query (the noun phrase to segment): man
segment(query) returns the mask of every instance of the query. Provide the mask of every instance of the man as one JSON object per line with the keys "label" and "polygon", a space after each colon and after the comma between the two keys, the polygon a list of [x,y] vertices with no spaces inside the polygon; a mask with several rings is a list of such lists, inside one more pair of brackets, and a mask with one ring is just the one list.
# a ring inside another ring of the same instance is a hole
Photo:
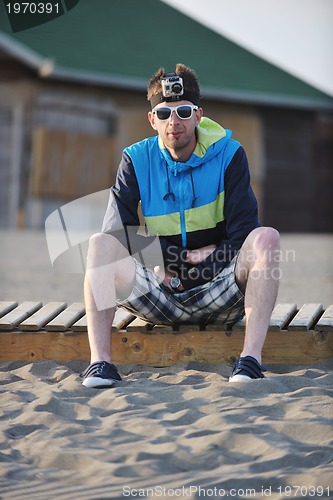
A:
{"label": "man", "polygon": [[[148,115],[149,122],[158,135],[135,144],[124,150],[115,185],[111,189],[109,203],[104,221],[103,232],[90,237],[85,284],[85,296],[91,363],[81,376],[86,387],[109,387],[121,379],[110,357],[110,331],[117,304],[154,323],[215,322],[231,325],[246,315],[246,331],[243,349],[240,357],[235,364],[229,381],[233,382],[264,378],[261,354],[278,289],[278,282],[273,271],[275,264],[274,256],[279,248],[279,234],[275,229],[260,227],[257,214],[257,204],[250,185],[249,169],[245,152],[241,145],[231,137],[231,132],[204,116],[200,104],[200,87],[194,71],[178,63],[174,73],[165,74],[163,67],[150,79],[147,96],[152,108]],[[140,257],[149,246],[158,238],[163,258],[154,262],[154,251],[149,259]],[[136,235],[139,224],[138,206],[140,201],[148,236]]]}

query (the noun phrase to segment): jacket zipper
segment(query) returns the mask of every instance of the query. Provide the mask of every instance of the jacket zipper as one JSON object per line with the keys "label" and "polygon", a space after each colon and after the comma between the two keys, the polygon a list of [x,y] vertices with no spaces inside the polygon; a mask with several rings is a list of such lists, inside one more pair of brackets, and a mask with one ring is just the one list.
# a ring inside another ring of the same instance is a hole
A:
{"label": "jacket zipper", "polygon": [[182,239],[182,244],[183,248],[187,248],[187,238],[186,233],[185,216],[183,192],[183,185],[184,175],[180,173],[179,177],[178,190],[179,188],[178,194],[180,207],[179,205],[180,215],[180,220]]}

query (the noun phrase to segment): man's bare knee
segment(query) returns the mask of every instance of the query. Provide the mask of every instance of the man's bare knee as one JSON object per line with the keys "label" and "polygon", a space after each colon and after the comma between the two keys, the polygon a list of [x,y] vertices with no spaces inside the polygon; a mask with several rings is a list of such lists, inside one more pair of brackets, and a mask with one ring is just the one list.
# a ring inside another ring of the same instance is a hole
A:
{"label": "man's bare knee", "polygon": [[127,249],[113,236],[106,233],[96,233],[91,236],[89,240],[88,259],[88,267],[97,266],[101,266],[111,264],[116,262],[129,256]]}
{"label": "man's bare knee", "polygon": [[279,247],[279,241],[280,237],[279,232],[275,229],[271,227],[263,227],[255,229],[254,238],[253,245],[255,250],[260,251],[269,249],[273,250]]}
{"label": "man's bare knee", "polygon": [[253,230],[246,239],[241,249],[241,256],[243,265],[250,265],[258,259],[265,258],[272,258],[274,253],[279,249],[280,236],[278,231],[271,227],[261,227]]}
{"label": "man's bare knee", "polygon": [[241,288],[244,289],[250,270],[259,262],[267,262],[267,264],[276,259],[276,253],[279,249],[279,243],[280,237],[279,233],[276,229],[269,227],[260,227],[255,229],[248,235],[241,248],[238,258],[235,272],[236,274],[236,279]]}
{"label": "man's bare knee", "polygon": [[127,296],[133,287],[135,276],[135,264],[134,260],[130,255],[126,248],[113,236],[106,233],[96,233],[89,238],[89,246],[87,268],[90,282],[94,281],[95,289],[101,289],[107,285],[103,282],[106,280],[108,284],[112,283],[116,290],[118,298]]}
{"label": "man's bare knee", "polygon": [[94,233],[89,239],[89,246],[103,248],[108,248],[108,249],[121,244],[115,237],[109,234],[105,233]]}

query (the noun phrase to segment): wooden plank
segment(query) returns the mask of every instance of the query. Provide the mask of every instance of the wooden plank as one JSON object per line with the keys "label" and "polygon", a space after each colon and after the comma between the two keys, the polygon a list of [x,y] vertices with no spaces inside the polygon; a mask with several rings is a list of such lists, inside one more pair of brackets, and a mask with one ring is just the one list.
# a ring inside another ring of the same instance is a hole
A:
{"label": "wooden plank", "polygon": [[85,314],[85,309],[83,303],[74,303],[64,310],[51,321],[45,325],[45,331],[65,331],[69,328]]}
{"label": "wooden plank", "polygon": [[[198,324],[182,324],[178,326],[177,331],[177,332],[182,333],[197,331],[200,331],[200,325]],[[220,324],[218,329],[219,331],[221,330],[221,326]],[[213,326],[218,326],[216,325],[210,325]]]}
{"label": "wooden plank", "polygon": [[[162,335],[153,335],[149,333],[119,331],[113,333],[111,339],[112,359],[116,364],[129,363],[160,367],[192,361],[214,363],[224,363],[231,364],[239,355],[243,347],[244,334],[240,332],[234,332],[231,336],[227,336],[222,332],[210,331],[203,331],[182,333],[166,333]],[[16,331],[12,332],[0,332],[0,362],[19,360],[29,361],[52,360],[62,362],[76,359],[89,360],[90,355],[88,338],[85,332],[73,333],[48,332],[44,331],[34,332],[29,331],[23,332]],[[279,363],[312,364],[326,360],[333,359],[333,332],[293,331],[269,331],[263,350],[263,363],[270,364]]]}
{"label": "wooden plank", "polygon": [[26,301],[19,305],[18,307],[11,311],[0,319],[0,330],[13,330],[16,326],[38,310],[42,307],[42,302],[36,302]]}
{"label": "wooden plank", "polygon": [[154,324],[152,332],[155,334],[161,334],[170,333],[174,331],[174,327],[171,323],[170,325],[164,324]]}
{"label": "wooden plank", "polygon": [[297,310],[296,304],[282,303],[276,305],[272,313],[269,326],[269,331],[280,330],[284,329],[290,321],[293,316]]}
{"label": "wooden plank", "polygon": [[112,331],[117,331],[123,328],[135,318],[135,316],[131,313],[125,309],[121,308],[117,308],[114,319],[112,325]]}
{"label": "wooden plank", "polygon": [[[130,323],[135,316],[131,313],[122,308],[117,308],[113,322],[112,327],[112,331],[117,331],[125,327],[129,323]],[[85,314],[83,317],[73,324],[72,329],[73,332],[87,332],[87,318]]]}
{"label": "wooden plank", "polygon": [[12,310],[18,306],[18,304],[17,302],[7,301],[0,301],[0,318],[2,317]]}
{"label": "wooden plank", "polygon": [[[209,324],[205,325],[204,329],[200,329],[203,331],[208,332],[213,332],[213,331],[222,333],[225,335],[229,336],[235,331],[245,332],[244,331],[244,326],[243,328],[239,328],[237,327],[238,323],[236,325],[232,326],[233,325],[215,324]],[[188,330],[184,330],[187,331],[191,331],[189,328]]]}
{"label": "wooden plank", "polygon": [[68,335],[60,332],[32,331],[15,331],[13,332],[0,332],[0,362],[9,361],[40,361],[53,360],[58,362],[76,360],[74,359],[90,360],[90,352],[88,338],[85,332]]}
{"label": "wooden plank", "polygon": [[322,304],[308,303],[310,304],[304,304],[293,319],[291,321],[288,326],[288,330],[292,331],[299,330],[310,330],[313,326],[322,312],[323,308]]}
{"label": "wooden plank", "polygon": [[148,332],[156,334],[162,334],[168,332],[173,332],[177,327],[173,325],[157,324],[153,324],[140,318],[136,317],[132,322],[126,326],[126,331],[131,332]]}
{"label": "wooden plank", "polygon": [[[166,333],[162,335],[151,335],[139,332],[119,332],[114,338],[113,356],[116,363],[133,363],[156,366],[166,366],[191,361],[232,364],[238,358],[243,347],[244,333],[236,332],[227,337],[224,332],[208,331],[198,331],[200,332],[176,333]],[[333,332],[327,333],[324,338],[312,331],[297,331],[293,332],[276,330],[268,333],[263,350],[263,363],[285,363],[310,364],[326,360],[333,359]]]}
{"label": "wooden plank", "polygon": [[319,332],[326,332],[333,331],[333,305],[330,305],[325,311],[315,326],[315,330]]}
{"label": "wooden plank", "polygon": [[[33,194],[38,197],[51,197],[70,198],[74,199],[84,195],[102,190],[109,184],[110,173],[114,164],[113,153],[115,142],[115,137],[62,130],[55,130],[45,127],[40,127],[35,129],[33,137],[32,166],[32,180],[31,184]],[[94,171],[86,168],[86,160],[87,156],[95,167]]]}
{"label": "wooden plank", "polygon": [[[243,347],[244,335],[240,332],[234,334],[230,337],[226,336],[224,332],[189,332],[182,334],[169,332],[162,335],[153,335],[145,333],[134,333],[128,334],[120,331],[112,336],[112,348],[113,358],[116,363],[130,363],[157,366],[166,366],[191,361],[232,364],[238,358]],[[325,338],[316,336],[313,332],[299,332],[273,331],[268,334],[263,351],[263,363],[294,363],[309,364],[333,358],[333,333],[326,334]]]}
{"label": "wooden plank", "polygon": [[144,320],[140,318],[136,317],[134,320],[129,323],[126,327],[126,331],[131,332],[144,332],[151,331],[153,327],[153,324]]}
{"label": "wooden plank", "polygon": [[84,316],[77,321],[72,325],[72,331],[76,333],[77,332],[87,332],[87,318],[85,314]]}
{"label": "wooden plank", "polygon": [[66,308],[67,304],[63,302],[50,302],[44,306],[39,310],[19,325],[20,330],[25,331],[37,331],[47,324],[48,322],[56,316],[62,311]]}
{"label": "wooden plank", "polygon": [[[137,319],[131,322],[133,315],[120,307],[116,312],[111,340],[114,363],[135,363],[153,366],[165,366],[192,361],[232,364],[239,355],[243,347],[244,331],[233,330],[231,336],[226,336],[223,325],[220,331],[216,325],[207,325],[205,331],[200,331],[199,325],[183,325],[178,328],[168,325],[156,325]],[[67,324],[71,307],[83,310],[83,304],[75,303],[70,307],[57,312],[53,306],[60,303],[51,303],[42,308],[42,302],[26,302],[6,313],[0,320],[0,327],[7,329],[0,334],[0,361],[23,360],[32,361],[52,359],[56,361],[69,361],[75,359],[89,360],[90,355],[85,315],[73,324],[72,331],[59,332],[35,331],[43,326],[45,317],[48,325],[53,323],[58,328]],[[333,305],[328,308],[317,323],[314,331],[310,330],[313,320],[320,309],[320,304],[305,304],[292,321],[296,308],[296,304],[278,304],[273,311],[269,330],[263,350],[263,363],[292,363],[311,364],[333,358]],[[21,331],[20,321],[36,328],[34,332],[27,330]],[[51,321],[48,315],[55,313],[57,317]],[[80,325],[81,330],[74,331],[74,325]]]}

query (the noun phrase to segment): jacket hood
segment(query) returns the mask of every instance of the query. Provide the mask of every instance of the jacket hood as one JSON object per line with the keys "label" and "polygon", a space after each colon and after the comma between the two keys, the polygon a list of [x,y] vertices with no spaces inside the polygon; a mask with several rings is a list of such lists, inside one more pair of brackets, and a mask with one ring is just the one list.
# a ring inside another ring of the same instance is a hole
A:
{"label": "jacket hood", "polygon": [[159,136],[159,145],[161,152],[167,163],[170,171],[175,175],[180,172],[184,172],[200,165],[218,154],[225,145],[232,134],[231,130],[226,130],[217,123],[207,117],[203,117],[197,127],[197,144],[191,156],[187,162],[178,162],[173,160]]}

